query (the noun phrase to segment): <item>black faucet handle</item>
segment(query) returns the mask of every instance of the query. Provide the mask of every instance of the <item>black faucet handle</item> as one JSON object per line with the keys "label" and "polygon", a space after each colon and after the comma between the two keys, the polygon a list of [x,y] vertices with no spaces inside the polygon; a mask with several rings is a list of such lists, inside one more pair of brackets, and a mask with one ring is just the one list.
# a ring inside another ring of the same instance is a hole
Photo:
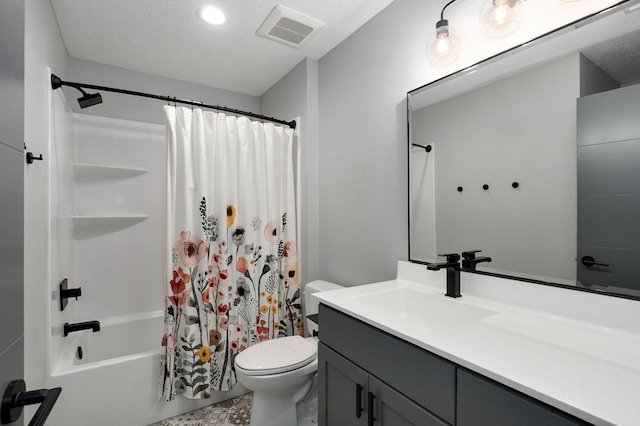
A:
{"label": "black faucet handle", "polygon": [[454,263],[459,261],[460,259],[460,254],[456,253],[450,253],[446,254],[438,254],[438,256],[442,257],[446,257],[447,264],[448,263]]}
{"label": "black faucet handle", "polygon": [[470,251],[466,251],[462,252],[462,256],[463,258],[468,260],[473,259],[475,258],[475,254],[480,252],[483,250],[468,250]]}

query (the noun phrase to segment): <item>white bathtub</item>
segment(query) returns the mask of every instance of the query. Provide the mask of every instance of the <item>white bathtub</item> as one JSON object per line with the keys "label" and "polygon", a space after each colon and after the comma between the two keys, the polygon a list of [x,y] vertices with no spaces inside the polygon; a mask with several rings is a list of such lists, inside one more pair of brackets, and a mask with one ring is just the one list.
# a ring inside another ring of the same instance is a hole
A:
{"label": "white bathtub", "polygon": [[[158,385],[160,370],[161,339],[163,334],[163,311],[156,311],[147,313],[99,320],[101,324],[101,331],[94,333],[89,330],[72,333],[67,337],[53,336],[64,340],[63,352],[51,366],[47,387],[62,386],[62,392],[47,422],[47,426],[144,426],[186,412],[245,393],[245,389],[238,385],[229,393],[215,392],[209,400],[194,401],[179,397],[170,403],[158,398]],[[78,347],[82,347],[82,360],[77,355]]]}
{"label": "white bathtub", "polygon": [[59,362],[54,367],[52,372],[53,376],[68,374],[72,372],[114,364],[152,355],[156,355],[158,362],[161,351],[160,341],[163,334],[163,311],[156,311],[143,314],[114,317],[100,320],[101,330],[95,333],[89,330],[71,333],[65,338],[64,353],[59,358]]}

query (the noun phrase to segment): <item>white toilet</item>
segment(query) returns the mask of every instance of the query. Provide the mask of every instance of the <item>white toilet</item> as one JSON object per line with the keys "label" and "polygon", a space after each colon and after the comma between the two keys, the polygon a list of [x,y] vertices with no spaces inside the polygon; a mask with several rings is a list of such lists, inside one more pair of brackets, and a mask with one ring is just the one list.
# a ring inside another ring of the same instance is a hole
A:
{"label": "white toilet", "polygon": [[[297,426],[297,415],[296,404],[309,394],[318,369],[317,352],[317,337],[290,336],[262,342],[250,347],[238,354],[235,360],[236,375],[239,382],[254,393],[251,414],[251,426]],[[317,313],[318,305],[317,299],[311,297],[312,293],[343,288],[339,285],[323,281],[313,281],[306,285],[304,291],[304,303],[305,329],[309,335],[313,335],[313,330],[317,330],[317,324],[307,320],[307,316]]]}

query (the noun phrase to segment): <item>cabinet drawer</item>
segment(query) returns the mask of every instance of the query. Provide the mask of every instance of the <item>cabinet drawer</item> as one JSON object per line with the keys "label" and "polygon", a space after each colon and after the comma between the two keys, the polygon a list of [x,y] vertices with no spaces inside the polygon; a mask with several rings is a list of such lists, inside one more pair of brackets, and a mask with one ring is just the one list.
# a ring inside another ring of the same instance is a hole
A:
{"label": "cabinet drawer", "polygon": [[449,423],[453,424],[455,420],[455,376],[456,366],[452,363],[334,309],[321,304],[319,314],[320,341],[359,366]]}
{"label": "cabinet drawer", "polygon": [[562,412],[554,408],[475,373],[459,368],[458,373],[458,426],[475,426],[480,425],[503,426],[575,426],[579,425],[585,426],[590,424]]}

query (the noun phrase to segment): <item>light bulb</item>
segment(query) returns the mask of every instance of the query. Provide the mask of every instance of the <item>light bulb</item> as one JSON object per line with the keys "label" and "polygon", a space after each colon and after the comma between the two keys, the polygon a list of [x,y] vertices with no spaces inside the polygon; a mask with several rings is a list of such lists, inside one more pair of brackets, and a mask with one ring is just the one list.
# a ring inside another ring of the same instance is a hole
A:
{"label": "light bulb", "polygon": [[447,65],[456,61],[459,57],[460,45],[461,45],[460,40],[455,30],[448,26],[448,21],[443,19],[436,24],[436,33],[434,38],[428,48],[428,54],[430,62],[434,65],[439,66]]}
{"label": "light bulb", "polygon": [[485,36],[489,38],[498,38],[506,36],[516,31],[520,25],[519,21],[520,13],[519,0],[487,0],[481,12],[481,22]]}
{"label": "light bulb", "polygon": [[490,22],[493,26],[497,26],[504,25],[508,20],[510,16],[510,8],[507,4],[504,3],[500,4],[496,4],[492,10],[489,17]]}
{"label": "light bulb", "polygon": [[206,5],[198,9],[197,14],[201,20],[209,24],[214,25],[219,25],[223,24],[226,20],[224,13],[218,8],[214,6],[210,5]]}

